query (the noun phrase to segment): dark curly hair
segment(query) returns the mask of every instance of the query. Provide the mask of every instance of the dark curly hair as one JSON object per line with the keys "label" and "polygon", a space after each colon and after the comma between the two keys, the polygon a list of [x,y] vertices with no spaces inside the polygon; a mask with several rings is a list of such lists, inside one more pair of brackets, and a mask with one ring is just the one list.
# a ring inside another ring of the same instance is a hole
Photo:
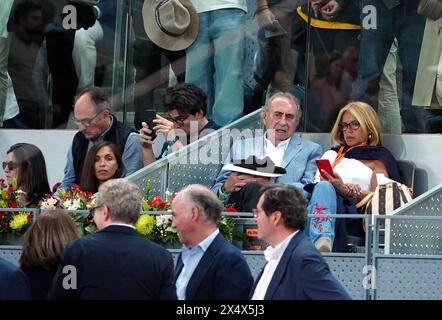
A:
{"label": "dark curly hair", "polygon": [[195,115],[201,110],[204,116],[206,113],[206,106],[207,96],[204,91],[195,85],[193,84],[186,83],[167,88],[165,93],[164,100],[164,105],[167,111],[171,111],[176,109],[181,116]]}

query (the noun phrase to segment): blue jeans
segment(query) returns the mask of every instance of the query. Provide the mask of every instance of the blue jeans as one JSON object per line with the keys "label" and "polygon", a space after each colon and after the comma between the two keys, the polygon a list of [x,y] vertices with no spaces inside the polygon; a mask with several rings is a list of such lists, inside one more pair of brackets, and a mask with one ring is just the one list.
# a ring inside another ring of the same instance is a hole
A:
{"label": "blue jeans", "polygon": [[403,66],[402,95],[400,103],[401,107],[402,119],[404,123],[406,132],[422,132],[424,128],[422,108],[416,108],[411,105],[419,58],[426,18],[417,14],[418,0],[402,0],[402,3],[390,10],[387,8],[382,0],[361,0],[362,7],[369,5],[375,6],[377,10],[377,29],[362,29],[361,33],[360,52],[358,66],[357,91],[357,98],[376,106],[376,96],[379,90],[379,80],[392,44],[395,37],[398,41],[398,49],[399,57]]}
{"label": "blue jeans", "polygon": [[[309,214],[336,214],[337,208],[337,197],[335,189],[331,183],[327,181],[322,181],[317,183],[313,191],[307,210]],[[327,217],[319,217],[317,218],[308,218],[305,233],[311,239],[314,245],[321,237],[329,237],[333,244],[335,233],[335,219]]]}
{"label": "blue jeans", "polygon": [[207,93],[207,116],[219,125],[223,126],[241,117],[244,109],[243,84],[243,72],[244,46],[245,12],[239,9],[219,9],[199,14],[199,33],[197,39],[186,51],[186,82],[195,84]]}

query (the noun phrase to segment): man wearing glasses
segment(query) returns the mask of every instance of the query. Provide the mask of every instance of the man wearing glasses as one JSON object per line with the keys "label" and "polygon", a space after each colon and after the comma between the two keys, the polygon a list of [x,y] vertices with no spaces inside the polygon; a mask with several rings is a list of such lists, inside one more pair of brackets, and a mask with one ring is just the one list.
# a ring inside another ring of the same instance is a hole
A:
{"label": "man wearing glasses", "polygon": [[[90,211],[99,232],[94,234],[72,241],[65,249],[57,272],[48,295],[48,299],[98,300],[176,300],[173,259],[170,253],[160,246],[140,236],[134,226],[139,217],[142,199],[139,188],[131,182],[125,179],[112,179],[101,185],[96,200],[96,207]],[[66,270],[70,270],[70,281],[67,277]]]}
{"label": "man wearing glasses", "polygon": [[[220,128],[214,121],[206,119],[206,103],[207,97],[203,90],[192,84],[185,83],[167,89],[164,98],[164,105],[168,114],[167,119],[157,114],[153,122],[155,126],[150,129],[146,122],[142,122],[142,127],[140,131],[139,138],[143,154],[144,165],[148,165],[158,159],[164,157],[173,152],[209,133]],[[159,136],[155,139],[152,138],[153,130]]]}
{"label": "man wearing glasses", "polygon": [[228,203],[235,204],[236,209],[243,212],[251,212],[259,200],[259,188],[267,186],[273,182],[295,186],[307,197],[310,195],[303,190],[304,186],[313,182],[316,170],[315,160],[321,157],[322,149],[320,145],[304,139],[294,134],[298,126],[301,116],[299,104],[292,94],[279,92],[268,99],[262,113],[262,120],[267,133],[263,135],[237,141],[233,144],[230,153],[226,159],[226,163],[233,163],[237,160],[244,160],[254,156],[260,159],[271,158],[272,165],[284,168],[287,173],[274,180],[270,178],[226,170],[221,170],[212,189],[217,195],[225,195]]}
{"label": "man wearing glasses", "polygon": [[124,176],[130,175],[143,167],[143,161],[137,133],[117,120],[110,112],[111,109],[109,100],[102,89],[95,87],[91,87],[80,93],[77,98],[74,107],[74,121],[78,125],[79,131],[74,137],[72,144],[68,151],[64,178],[61,187],[68,190],[73,184],[79,184],[83,165],[87,153],[94,143],[102,141],[110,141],[114,143],[120,151],[125,168]]}
{"label": "man wearing glasses", "polygon": [[257,279],[251,293],[251,300],[351,300],[350,296],[331,272],[329,267],[320,254],[315,249],[311,242],[302,231],[306,223],[307,217],[307,202],[296,188],[282,185],[273,185],[262,190],[257,207],[253,210],[255,220],[258,226],[258,237],[270,245],[264,252],[267,263]]}

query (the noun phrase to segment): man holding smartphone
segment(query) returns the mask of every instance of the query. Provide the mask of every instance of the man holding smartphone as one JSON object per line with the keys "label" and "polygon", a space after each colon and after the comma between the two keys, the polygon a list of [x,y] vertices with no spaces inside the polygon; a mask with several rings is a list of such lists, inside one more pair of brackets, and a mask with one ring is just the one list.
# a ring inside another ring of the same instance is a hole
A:
{"label": "man holding smartphone", "polygon": [[[206,103],[207,97],[203,90],[192,84],[178,84],[174,87],[167,88],[164,98],[164,103],[167,113],[162,116],[157,112],[150,127],[146,122],[142,122],[142,127],[139,132],[139,139],[142,147],[143,159],[144,165],[148,165],[158,159],[164,157],[173,152],[209,133],[220,128],[214,121],[206,119]],[[153,134],[159,136],[154,139]]]}

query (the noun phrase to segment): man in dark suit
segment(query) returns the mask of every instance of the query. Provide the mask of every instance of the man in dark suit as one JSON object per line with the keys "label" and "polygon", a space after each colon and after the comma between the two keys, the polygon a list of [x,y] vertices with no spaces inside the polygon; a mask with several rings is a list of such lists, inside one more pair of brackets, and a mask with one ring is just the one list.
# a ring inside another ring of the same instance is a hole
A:
{"label": "man in dark suit", "polygon": [[217,223],[222,211],[222,205],[215,195],[206,187],[199,185],[191,185],[179,192],[172,203],[172,227],[178,230],[180,240],[183,244],[183,248],[177,262],[176,271],[176,283],[178,300],[224,300],[247,299],[253,283],[253,279],[247,263],[239,250],[225,240],[217,227]]}
{"label": "man in dark suit", "polygon": [[305,300],[309,299],[332,300],[347,300],[351,298],[339,282],[332,274],[327,264],[308,238],[304,235],[303,231],[307,217],[307,202],[297,189],[291,186],[279,185],[274,185],[264,189],[254,212],[258,227],[258,238],[267,242],[269,246],[264,253],[267,263],[257,280],[252,291],[252,300]]}
{"label": "man in dark suit", "polygon": [[113,179],[100,186],[95,208],[91,212],[94,217],[94,221],[100,231],[95,234],[73,241],[66,247],[58,270],[48,295],[48,299],[155,299],[176,299],[176,290],[173,281],[173,260],[171,254],[159,245],[153,243],[139,235],[133,226],[139,217],[141,200],[140,190],[132,183],[123,179]]}
{"label": "man in dark suit", "polygon": [[21,270],[9,262],[1,258],[0,259],[0,300],[26,300],[30,299],[31,295],[30,285],[26,276]]}

